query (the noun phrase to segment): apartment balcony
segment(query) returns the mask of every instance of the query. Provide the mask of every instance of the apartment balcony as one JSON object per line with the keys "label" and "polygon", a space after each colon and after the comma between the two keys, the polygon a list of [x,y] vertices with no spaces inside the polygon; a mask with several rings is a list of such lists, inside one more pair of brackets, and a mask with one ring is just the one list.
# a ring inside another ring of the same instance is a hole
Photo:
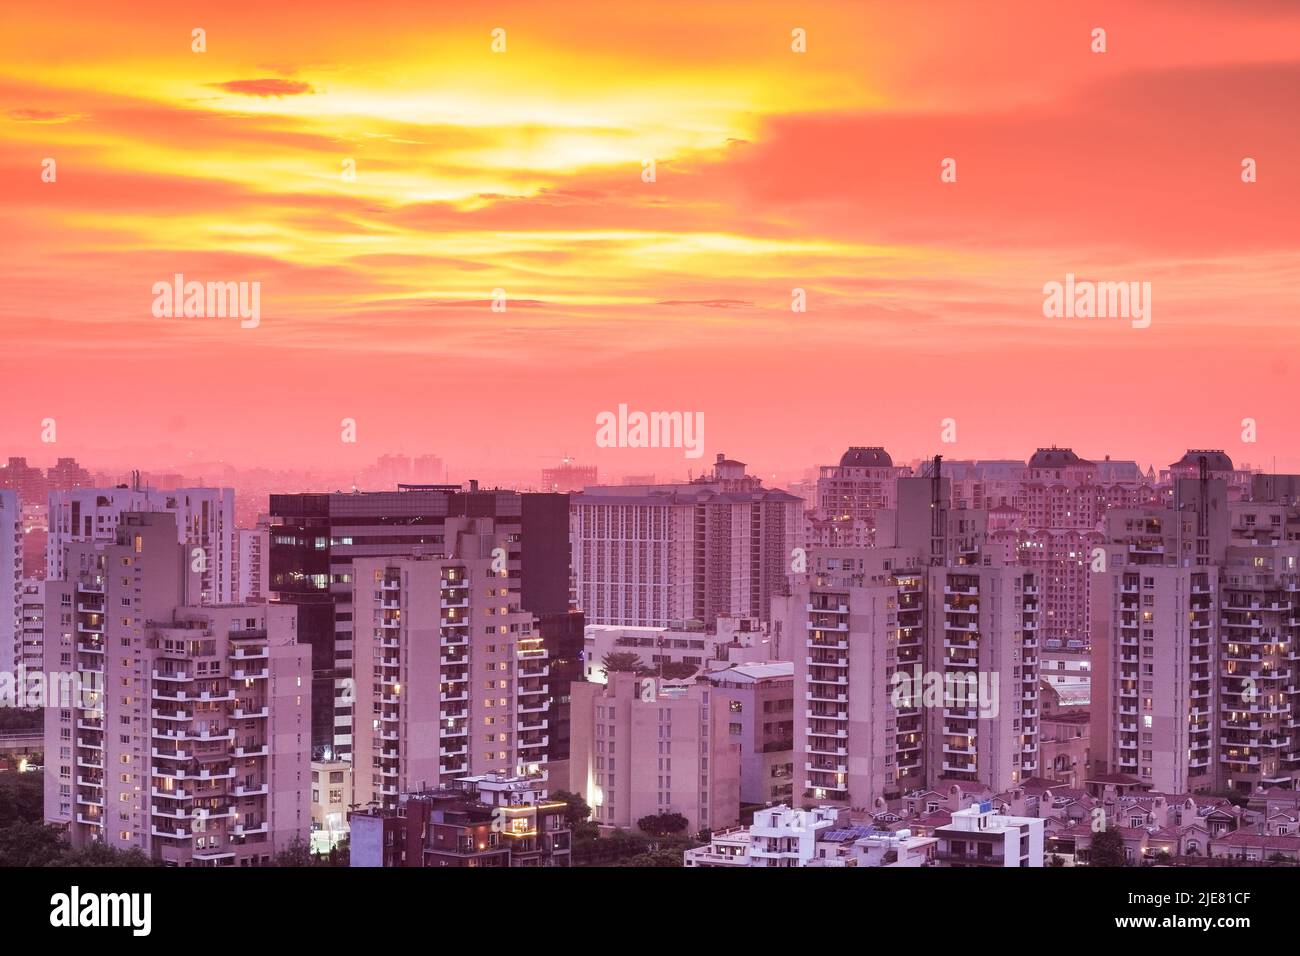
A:
{"label": "apartment balcony", "polygon": [[160,789],[155,786],[150,789],[151,796],[156,799],[175,800],[190,800],[194,799],[194,795],[193,791],[187,791],[182,788],[176,788],[170,791]]}
{"label": "apartment balcony", "polygon": [[79,786],[96,787],[103,789],[103,780],[102,776],[84,777],[79,774],[76,777],[76,781]]}
{"label": "apartment balcony", "polygon": [[[979,592],[977,586],[972,586],[963,589],[959,588],[954,588],[945,584],[943,591],[944,595],[955,596],[977,596]],[[1025,593],[1029,593],[1027,588]]]}
{"label": "apartment balcony", "polygon": [[518,714],[533,713],[539,714],[549,711],[549,701],[542,700],[535,703],[526,703],[521,700],[516,710]]}
{"label": "apartment balcony", "polygon": [[[440,739],[449,739],[468,735],[468,731],[467,727],[461,726],[459,727],[445,727],[439,730],[439,735]],[[396,739],[396,734],[393,738]]]}
{"label": "apartment balcony", "polygon": [[180,683],[191,683],[196,679],[193,674],[188,674],[183,671],[179,671],[171,673],[162,673],[155,669],[152,672],[152,679],[159,681],[166,681]]}
{"label": "apartment balcony", "polygon": [[818,606],[811,603],[806,603],[806,611],[810,612],[834,614],[849,614],[849,606],[842,604],[832,606],[828,605],[824,606]]}
{"label": "apartment balcony", "polygon": [[258,719],[269,718],[269,707],[263,706],[255,709],[247,709],[236,707],[232,712],[232,717],[239,720]]}
{"label": "apartment balcony", "polygon": [[233,670],[230,675],[231,679],[244,680],[263,680],[268,677],[269,671],[266,667],[258,669],[249,669],[241,668]]}
{"label": "apartment balcony", "polygon": [[977,752],[977,748],[973,742],[963,746],[949,743],[945,741],[942,746],[943,753],[964,756],[974,756]]}
{"label": "apartment balcony", "polygon": [[84,794],[78,793],[75,799],[76,803],[83,805],[95,807],[102,809],[104,805],[104,800],[102,794],[96,797]]}
{"label": "apartment balcony", "polygon": [[181,827],[167,828],[165,829],[156,825],[151,825],[151,835],[157,837],[167,839],[184,840],[188,839],[191,835],[190,831]]}
{"label": "apartment balcony", "polygon": [[81,824],[98,827],[102,828],[103,824],[102,818],[96,815],[87,815],[78,811],[75,816],[76,821]]}
{"label": "apartment balcony", "polygon": [[847,633],[849,629],[847,622],[841,622],[834,624],[819,624],[811,622],[806,622],[806,630],[810,631],[840,633]]}
{"label": "apartment balcony", "polygon": [[102,738],[101,740],[90,741],[79,736],[76,741],[78,747],[94,750],[103,750]]}
{"label": "apartment balcony", "polygon": [[227,780],[233,779],[236,772],[233,767],[223,770],[203,769],[193,772],[183,769],[179,769],[169,773],[155,765],[151,770],[152,774],[156,776],[167,777],[178,781],[185,780],[195,781],[200,783],[205,782]]}
{"label": "apartment balcony", "polygon": [[236,758],[246,758],[263,757],[267,756],[269,751],[267,743],[262,743],[249,746],[238,746],[233,749],[233,756]]}
{"label": "apartment balcony", "polygon": [[816,691],[810,690],[806,692],[806,699],[813,702],[834,703],[847,703],[847,694],[841,693],[836,694],[828,691]]}
{"label": "apartment balcony", "polygon": [[250,824],[238,823],[230,830],[231,835],[235,837],[246,837],[254,835],[265,834],[269,834],[269,823],[265,821]]}
{"label": "apartment balcony", "polygon": [[958,605],[945,602],[943,605],[944,611],[951,614],[978,614],[980,605],[976,602],[965,605]]}
{"label": "apartment balcony", "polygon": [[95,770],[102,770],[104,766],[102,758],[90,755],[78,754],[75,760],[76,765],[83,768]]}
{"label": "apartment balcony", "polygon": [[806,718],[810,720],[848,720],[847,710],[837,710],[824,713],[816,713],[810,709],[806,709]]}
{"label": "apartment balcony", "polygon": [[441,702],[447,702],[468,701],[468,692],[462,689],[461,691],[447,692],[440,693],[439,698]]}
{"label": "apartment balcony", "polygon": [[104,650],[101,644],[94,643],[85,643],[78,641],[76,647],[78,653],[104,655]]}
{"label": "apartment balcony", "polygon": [[534,718],[532,720],[526,721],[521,719],[517,721],[516,728],[517,732],[524,733],[542,731],[548,729],[549,723],[548,719]]}
{"label": "apartment balcony", "polygon": [[942,765],[943,771],[951,773],[973,773],[976,769],[976,765],[973,761],[968,763],[954,762],[943,760]]}
{"label": "apartment balcony", "polygon": [[805,752],[819,756],[832,757],[847,757],[847,748],[843,747],[825,747],[819,744],[810,743]]}
{"label": "apartment balcony", "polygon": [[832,774],[847,774],[847,765],[843,763],[821,762],[805,762],[805,770],[809,772],[818,772]]}

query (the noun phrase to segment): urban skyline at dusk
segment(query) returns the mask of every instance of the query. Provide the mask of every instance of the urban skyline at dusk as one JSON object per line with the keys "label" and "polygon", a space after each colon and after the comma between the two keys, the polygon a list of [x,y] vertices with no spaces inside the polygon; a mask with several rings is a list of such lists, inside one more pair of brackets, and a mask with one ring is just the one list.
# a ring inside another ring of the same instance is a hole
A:
{"label": "urban skyline at dusk", "polygon": [[[313,937],[375,949],[451,931],[498,949],[502,915],[571,943],[568,912],[583,912],[583,938],[625,938],[633,923],[592,871],[617,868],[659,896],[688,885],[745,885],[732,869],[845,869],[844,888],[892,901],[887,915],[1002,947],[1096,931],[1290,929],[1300,837],[1300,328],[1300,0],[811,0],[711,0],[620,5],[580,0],[224,2],[49,0],[0,9],[0,590],[0,871],[23,870],[7,898],[10,929],[92,929],[192,946],[212,920],[267,949]],[[680,910],[751,933],[770,922],[753,905],[696,899],[659,917],[681,935]],[[463,869],[511,869],[508,899]],[[784,913],[804,935],[824,929],[816,905]],[[922,869],[920,895],[877,869]]]}

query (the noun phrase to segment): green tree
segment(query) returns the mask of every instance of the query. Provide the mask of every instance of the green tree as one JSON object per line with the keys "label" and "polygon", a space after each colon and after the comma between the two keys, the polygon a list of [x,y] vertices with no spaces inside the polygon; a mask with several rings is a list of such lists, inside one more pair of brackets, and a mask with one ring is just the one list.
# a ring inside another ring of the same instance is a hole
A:
{"label": "green tree", "polygon": [[0,829],[0,867],[24,867],[45,866],[56,860],[66,848],[60,830],[38,823],[20,822]]}
{"label": "green tree", "polygon": [[44,784],[41,773],[2,773],[0,777],[0,827],[6,827],[16,823],[40,823],[43,817]]}
{"label": "green tree", "polygon": [[566,806],[565,816],[566,822],[571,829],[576,831],[578,827],[589,819],[592,811],[582,795],[561,789],[550,793],[550,798],[564,802]]}
{"label": "green tree", "polygon": [[664,679],[683,680],[689,678],[695,675],[699,669],[696,665],[683,662],[668,662],[661,665],[660,674]]}
{"label": "green tree", "polygon": [[614,672],[628,672],[640,674],[648,670],[640,656],[633,652],[611,652],[602,657],[602,672],[607,676]]}
{"label": "green tree", "polygon": [[313,865],[313,855],[307,842],[296,836],[290,843],[273,858],[273,865],[280,867],[309,867]]}
{"label": "green tree", "polygon": [[78,850],[67,848],[54,860],[46,865],[53,867],[88,868],[152,867],[162,865],[147,857],[138,849],[124,851],[96,842]]}
{"label": "green tree", "polygon": [[683,833],[690,823],[682,814],[674,812],[643,816],[637,822],[638,828],[643,832],[651,836],[665,836]]}
{"label": "green tree", "polygon": [[1108,828],[1093,835],[1089,856],[1089,865],[1097,867],[1122,867],[1127,865],[1123,838],[1118,829]]}

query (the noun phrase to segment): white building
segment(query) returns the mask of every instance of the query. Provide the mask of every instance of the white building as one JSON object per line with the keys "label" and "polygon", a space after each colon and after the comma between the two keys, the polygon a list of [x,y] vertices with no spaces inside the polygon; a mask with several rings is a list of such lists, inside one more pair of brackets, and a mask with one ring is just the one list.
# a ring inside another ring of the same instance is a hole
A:
{"label": "white building", "polygon": [[763,488],[760,479],[745,474],[745,464],[719,455],[712,474],[688,483],[590,487],[570,497],[572,558],[577,600],[589,623],[667,628],[677,621],[711,622],[725,614],[768,619],[768,600],[783,588],[793,549],[801,536],[802,500],[784,491]]}
{"label": "white building", "polygon": [[45,580],[36,578],[25,578],[22,583],[19,645],[15,663],[17,667],[24,667],[30,674],[42,670],[44,663],[44,622]]}
{"label": "white building", "polygon": [[934,829],[938,844],[935,860],[939,865],[949,867],[1042,867],[1044,863],[1044,819],[1004,815],[994,812],[989,802],[953,812],[951,823]]}
{"label": "white building", "polygon": [[119,488],[89,488],[49,492],[47,555],[47,579],[56,580],[63,576],[66,546],[75,542],[112,542],[122,515],[131,512],[163,512],[175,515],[179,542],[186,545],[192,569],[201,575],[200,604],[221,604],[235,602],[234,545],[234,491],[229,488],[180,488],[169,491]]}
{"label": "white building", "polygon": [[269,592],[270,538],[269,526],[260,520],[256,528],[236,530],[235,588],[239,602],[257,602],[267,600]]}

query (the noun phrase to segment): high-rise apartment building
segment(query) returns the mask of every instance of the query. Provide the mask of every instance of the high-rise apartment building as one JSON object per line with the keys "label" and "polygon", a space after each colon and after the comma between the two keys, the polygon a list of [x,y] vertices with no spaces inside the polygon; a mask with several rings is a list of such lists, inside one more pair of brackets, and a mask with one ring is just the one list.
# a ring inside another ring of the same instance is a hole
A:
{"label": "high-rise apartment building", "polygon": [[270,538],[269,520],[259,520],[257,527],[237,529],[235,545],[235,584],[236,600],[242,603],[254,603],[268,599],[270,568],[269,558]]}
{"label": "high-rise apartment building", "polygon": [[82,540],[67,547],[61,579],[46,581],[45,670],[72,677],[66,699],[47,701],[45,732],[46,765],[45,822],[64,827],[74,847],[99,842],[175,866],[265,865],[296,837],[305,840],[310,830],[309,779],[309,679],[306,649],[294,643],[293,608],[262,605],[193,605],[186,603],[202,586],[185,545],[178,543],[174,515],[128,511],[119,517],[112,542]]}
{"label": "high-rise apartment building", "polygon": [[505,566],[510,534],[496,529],[491,518],[449,519],[445,524],[448,557],[356,559],[353,564],[354,664],[353,803],[395,808],[400,794],[451,785],[459,777],[484,774],[518,775],[546,769],[550,694],[547,654],[532,615],[521,608],[517,581]]}
{"label": "high-rise apartment building", "polygon": [[[518,592],[519,607],[534,614],[552,663],[555,719],[566,724],[567,682],[581,679],[582,620],[569,608],[568,496],[522,493],[500,490],[479,490],[473,481],[466,490],[458,486],[413,486],[392,492],[271,495],[270,589],[276,602],[294,604],[298,611],[299,641],[312,647],[314,680],[313,743],[318,756],[351,754],[353,733],[350,691],[354,658],[353,562],[361,557],[449,557],[447,520],[488,517],[506,541],[509,586]],[[550,758],[562,760],[566,738],[560,733],[551,738]]]}
{"label": "high-rise apartment building", "polygon": [[710,626],[720,615],[750,616],[768,620],[770,597],[783,589],[802,520],[802,501],[788,492],[763,488],[760,479],[745,474],[745,464],[718,456],[712,474],[684,484],[591,487],[571,496],[573,563],[578,605],[590,624],[665,627],[695,619]]}
{"label": "high-rise apartment building", "polygon": [[7,489],[0,489],[0,668],[15,672],[23,656],[22,598],[24,570],[23,561],[23,540],[21,526],[21,505],[17,492]]}
{"label": "high-rise apartment building", "polygon": [[19,630],[19,644],[14,668],[23,667],[29,672],[40,671],[44,665],[44,625],[45,603],[45,580],[40,578],[25,578],[22,583]]}
{"label": "high-rise apartment building", "polygon": [[729,701],[706,683],[674,684],[617,671],[606,684],[574,683],[569,791],[582,794],[593,810],[592,821],[606,827],[633,829],[642,817],[678,812],[687,819],[687,833],[733,825],[739,816],[740,748],[729,737]]}
{"label": "high-rise apartment building", "polygon": [[64,550],[74,542],[113,542],[118,524],[128,512],[164,512],[174,515],[179,542],[186,545],[188,557],[202,584],[194,603],[214,604],[229,603],[235,601],[234,550],[235,545],[234,492],[229,488],[183,488],[168,491],[122,487],[112,488],[83,488],[49,492],[47,555],[47,577],[54,580],[63,577]]}
{"label": "high-rise apartment building", "polygon": [[895,507],[896,484],[899,477],[911,473],[906,466],[896,467],[887,451],[879,446],[852,446],[844,453],[836,466],[821,466],[816,485],[817,516],[825,523],[824,543],[829,546],[865,545],[875,531],[877,512]]}

